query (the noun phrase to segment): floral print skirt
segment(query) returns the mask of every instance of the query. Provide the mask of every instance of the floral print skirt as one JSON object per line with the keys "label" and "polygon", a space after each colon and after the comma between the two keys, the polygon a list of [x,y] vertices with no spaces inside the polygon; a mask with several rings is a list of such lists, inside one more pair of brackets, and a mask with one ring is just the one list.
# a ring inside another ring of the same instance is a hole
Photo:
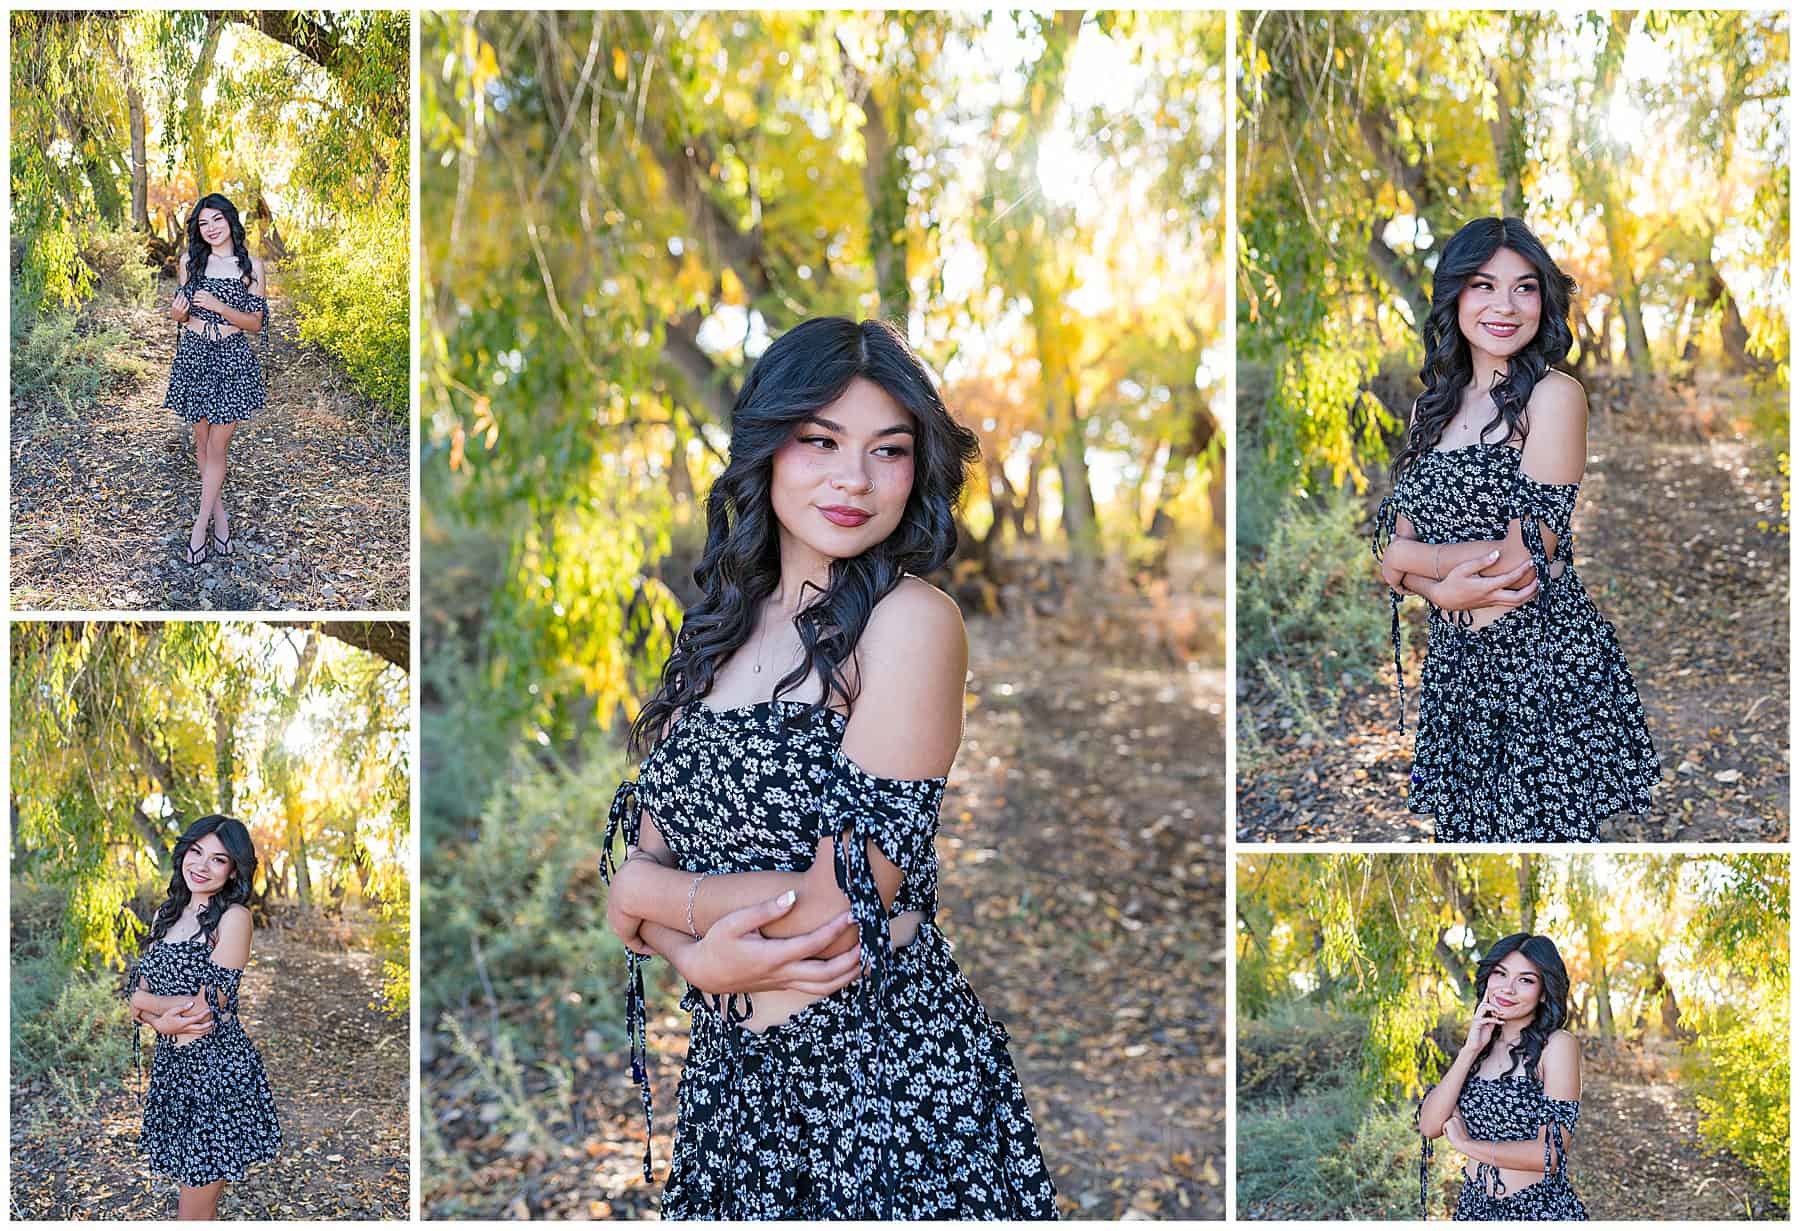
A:
{"label": "floral print skirt", "polygon": [[233,423],[246,421],[266,406],[265,376],[247,335],[239,330],[213,341],[196,331],[181,328],[164,405],[186,422]]}
{"label": "floral print skirt", "polygon": [[1646,812],[1661,771],[1635,685],[1611,625],[1600,616],[1571,569],[1545,587],[1540,598],[1477,630],[1466,630],[1434,610],[1419,692],[1419,718],[1409,798],[1411,812],[1434,815],[1436,839],[1443,842],[1595,842],[1601,822],[1618,814]]}
{"label": "floral print skirt", "polygon": [[683,1005],[693,1013],[692,1038],[679,1090],[673,1163],[661,1206],[664,1218],[761,1219],[1047,1219],[1056,1217],[1055,1197],[1002,1027],[990,1020],[951,957],[950,946],[935,926],[926,923],[912,942],[895,952],[878,990],[868,975],[769,1029],[752,1033],[724,1019],[712,1001],[691,989]]}
{"label": "floral print skirt", "polygon": [[243,1181],[251,1165],[275,1158],[281,1139],[275,1104],[260,1056],[237,1020],[228,1017],[211,1032],[181,1047],[166,1039],[156,1043],[144,1105],[141,1149],[154,1173],[170,1177],[183,1187],[201,1187],[219,1180]]}
{"label": "floral print skirt", "polygon": [[1500,1196],[1489,1195],[1476,1181],[1464,1180],[1452,1218],[1458,1221],[1587,1221],[1588,1215],[1565,1175],[1556,1175]]}

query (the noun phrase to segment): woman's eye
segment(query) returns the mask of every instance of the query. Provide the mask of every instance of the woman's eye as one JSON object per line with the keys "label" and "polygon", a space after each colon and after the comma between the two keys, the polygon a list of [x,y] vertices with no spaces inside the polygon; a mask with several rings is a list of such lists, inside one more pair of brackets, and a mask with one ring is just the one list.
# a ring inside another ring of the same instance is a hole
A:
{"label": "woman's eye", "polygon": [[815,447],[835,447],[835,442],[832,438],[824,436],[804,436],[799,438],[800,443]]}
{"label": "woman's eye", "polygon": [[878,455],[890,458],[897,458],[909,456],[911,451],[904,445],[889,445],[880,447],[875,451]]}

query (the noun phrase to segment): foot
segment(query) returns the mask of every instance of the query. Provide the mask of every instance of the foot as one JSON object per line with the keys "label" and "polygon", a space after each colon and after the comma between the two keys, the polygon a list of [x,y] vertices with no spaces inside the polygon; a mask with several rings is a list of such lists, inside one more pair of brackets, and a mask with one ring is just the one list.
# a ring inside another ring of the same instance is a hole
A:
{"label": "foot", "polygon": [[230,538],[221,538],[215,530],[212,536],[212,554],[221,557],[228,558],[234,555]]}
{"label": "foot", "polygon": [[194,543],[191,538],[186,550],[185,563],[189,566],[197,566],[207,560],[209,553],[208,543],[204,531],[199,534],[200,542]]}

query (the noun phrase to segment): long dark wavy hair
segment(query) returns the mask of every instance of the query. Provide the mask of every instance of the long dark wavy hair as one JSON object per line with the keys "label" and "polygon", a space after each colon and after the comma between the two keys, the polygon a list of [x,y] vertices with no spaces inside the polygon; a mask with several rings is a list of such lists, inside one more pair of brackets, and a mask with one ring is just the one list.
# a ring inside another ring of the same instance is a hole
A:
{"label": "long dark wavy hair", "polygon": [[231,863],[231,872],[224,885],[214,893],[199,915],[199,928],[209,948],[216,946],[218,927],[227,909],[234,904],[248,904],[258,861],[249,831],[242,821],[228,816],[215,814],[198,818],[186,829],[176,843],[173,856],[174,868],[166,899],[153,916],[150,931],[143,947],[146,951],[164,937],[193,899],[182,872],[182,865],[188,853],[200,839],[211,833],[218,837]]}
{"label": "long dark wavy hair", "polygon": [[1556,265],[1546,249],[1519,218],[1486,218],[1473,220],[1457,231],[1446,244],[1434,272],[1431,308],[1423,327],[1425,359],[1419,375],[1424,386],[1391,473],[1395,479],[1439,443],[1445,428],[1459,411],[1463,392],[1475,377],[1471,349],[1458,323],[1458,299],[1467,282],[1503,247],[1523,257],[1539,277],[1541,314],[1537,334],[1509,359],[1504,374],[1498,374],[1489,389],[1496,415],[1483,428],[1480,438],[1504,424],[1509,438],[1526,434],[1525,410],[1535,386],[1552,366],[1565,360],[1574,340],[1568,319],[1576,282]]}
{"label": "long dark wavy hair", "polygon": [[857,377],[875,383],[915,419],[914,479],[901,520],[888,537],[858,556],[831,561],[826,587],[794,617],[804,657],[774,688],[777,700],[815,675],[823,687],[815,711],[840,702],[848,710],[859,688],[846,668],[876,604],[908,573],[923,574],[947,563],[958,542],[954,511],[968,470],[980,455],[977,437],[951,417],[923,363],[895,327],[883,321],[825,317],[806,320],[775,340],[755,363],[732,408],[729,462],[708,493],[706,546],[693,576],[703,596],[685,612],[675,647],[663,669],[659,686],[633,722],[630,742],[639,755],[654,746],[671,716],[709,694],[720,666],[750,638],[763,605],[780,581],[778,523],[771,506],[772,459],[801,423],[835,401]]}
{"label": "long dark wavy hair", "polygon": [[[1540,976],[1540,998],[1532,1020],[1511,1047],[1511,1062],[1503,1077],[1521,1069],[1528,1074],[1534,1072],[1549,1038],[1569,1020],[1569,978],[1555,943],[1547,936],[1519,932],[1498,940],[1490,947],[1477,965],[1475,984],[1478,1000],[1485,998],[1488,981],[1505,958],[1520,951],[1536,968]],[[1501,1038],[1497,1028],[1468,1071],[1473,1075]]]}
{"label": "long dark wavy hair", "polygon": [[189,214],[186,225],[187,243],[187,287],[194,287],[205,274],[208,259],[212,251],[211,245],[201,238],[199,216],[204,209],[216,209],[224,215],[229,227],[231,244],[237,259],[245,286],[251,286],[254,280],[253,266],[247,243],[246,234],[237,208],[226,196],[211,192],[200,199]]}

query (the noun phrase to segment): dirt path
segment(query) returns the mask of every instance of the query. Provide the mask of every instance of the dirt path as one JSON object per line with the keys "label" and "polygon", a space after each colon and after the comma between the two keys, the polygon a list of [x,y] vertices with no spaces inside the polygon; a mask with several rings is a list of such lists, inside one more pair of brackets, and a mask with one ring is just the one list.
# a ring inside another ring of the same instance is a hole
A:
{"label": "dirt path", "polygon": [[[943,924],[962,968],[990,1013],[1005,1024],[1065,1217],[1220,1218],[1224,1213],[1223,671],[1095,663],[1093,646],[988,621],[971,621],[972,681],[965,741],[951,778],[938,840]],[[537,1122],[550,1124],[556,1140],[537,1138],[505,1109],[504,1082],[477,1080],[468,1063],[446,1055],[427,1078],[428,1122],[448,1140],[443,1173],[425,1175],[426,1217],[655,1218],[657,1189],[641,1178],[642,1116],[621,1052],[593,1032],[572,1067],[581,1096],[565,1105],[537,1074],[522,1079]],[[666,1175],[685,1022],[667,995],[653,998],[649,1037],[657,1102],[654,1148],[658,1185]]]}
{"label": "dirt path", "polygon": [[[245,1182],[227,1185],[219,1216],[242,1219],[407,1219],[409,1207],[409,1031],[406,1019],[393,1020],[373,1007],[380,983],[378,962],[367,953],[315,948],[284,928],[267,928],[258,933],[241,997],[244,1026],[262,1054],[281,1119],[283,1143],[277,1159],[253,1169]],[[12,1217],[16,1219],[174,1219],[177,1210],[173,1182],[148,1175],[138,1150],[142,1111],[135,1074],[126,1089],[107,1089],[86,1112],[78,1112],[37,1082],[14,1089],[12,1131]]]}
{"label": "dirt path", "polygon": [[[408,605],[410,476],[407,424],[356,393],[339,365],[318,347],[299,342],[292,306],[278,294],[271,301],[271,336],[258,353],[267,379],[268,407],[232,440],[224,500],[231,521],[236,557],[189,568],[181,558],[200,492],[190,428],[163,408],[176,325],[155,309],[116,305],[96,310],[100,320],[128,333],[128,357],[140,374],[111,392],[91,414],[13,408],[11,427],[12,596],[15,607],[32,610],[404,610]],[[167,285],[157,301],[167,308]]]}
{"label": "dirt path", "polygon": [[[1788,538],[1773,527],[1780,519],[1780,480],[1753,466],[1753,448],[1739,441],[1671,442],[1644,438],[1614,418],[1597,416],[1576,524],[1576,559],[1594,604],[1614,625],[1640,692],[1664,773],[1651,813],[1602,825],[1602,841],[1785,841],[1789,832],[1787,732],[1789,717]],[[1408,734],[1397,734],[1391,663],[1373,683],[1346,690],[1336,708],[1321,702],[1318,712],[1329,738],[1306,733],[1260,684],[1240,693],[1239,725],[1254,722],[1265,737],[1252,770],[1240,756],[1237,835],[1244,841],[1424,841],[1432,834],[1431,818],[1409,814],[1404,803],[1426,630],[1423,603],[1411,602],[1407,630]],[[1369,601],[1382,601],[1373,581]]]}

